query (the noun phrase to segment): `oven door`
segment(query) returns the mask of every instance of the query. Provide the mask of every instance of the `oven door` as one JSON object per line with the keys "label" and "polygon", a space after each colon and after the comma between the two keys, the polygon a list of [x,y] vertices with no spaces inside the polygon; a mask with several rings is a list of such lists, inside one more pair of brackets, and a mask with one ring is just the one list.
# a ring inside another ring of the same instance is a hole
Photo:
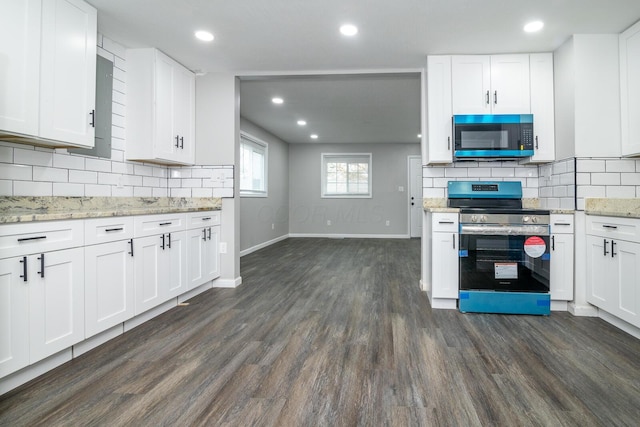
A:
{"label": "oven door", "polygon": [[550,253],[548,225],[518,225],[520,226],[461,224],[459,256],[460,290],[483,290],[513,292],[549,292],[549,273]]}

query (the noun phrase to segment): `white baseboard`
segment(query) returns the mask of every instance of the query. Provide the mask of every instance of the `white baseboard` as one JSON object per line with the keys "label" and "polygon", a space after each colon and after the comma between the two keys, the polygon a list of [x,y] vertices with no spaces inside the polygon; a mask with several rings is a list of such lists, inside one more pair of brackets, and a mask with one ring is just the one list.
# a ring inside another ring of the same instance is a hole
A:
{"label": "white baseboard", "polygon": [[631,335],[640,340],[640,328],[630,324],[627,322],[617,317],[602,310],[598,310],[598,316],[605,321]]}
{"label": "white baseboard", "polygon": [[577,305],[572,302],[568,304],[568,312],[575,316],[590,317],[598,317],[598,309],[591,305]]}
{"label": "white baseboard", "polygon": [[73,346],[73,358],[77,357],[95,348],[124,333],[124,323],[119,323],[119,324],[111,328],[97,334]]}
{"label": "white baseboard", "polygon": [[206,283],[183,294],[179,296],[178,297],[178,304],[182,303],[208,290],[212,288],[212,281],[210,281]]}
{"label": "white baseboard", "polygon": [[567,301],[559,300],[551,300],[550,303],[550,310],[553,311],[568,311],[568,303]]}
{"label": "white baseboard", "polygon": [[240,257],[242,257],[258,250],[266,247],[286,239],[290,236],[287,234],[265,242],[259,244],[241,251],[240,252]]}
{"label": "white baseboard", "polygon": [[126,332],[134,328],[171,309],[177,306],[177,298],[173,298],[135,317],[124,322],[124,331]]}
{"label": "white baseboard", "polygon": [[240,276],[234,279],[220,279],[220,278],[213,281],[213,288],[235,288],[241,284],[242,284],[242,279]]}
{"label": "white baseboard", "polygon": [[295,238],[332,238],[336,239],[355,238],[361,238],[384,239],[408,239],[410,238],[409,234],[334,234],[312,233],[290,233],[288,237]]}
{"label": "white baseboard", "polygon": [[4,394],[61,365],[71,360],[72,358],[72,349],[68,348],[45,359],[36,363],[26,367],[1,379],[0,380],[0,395]]}

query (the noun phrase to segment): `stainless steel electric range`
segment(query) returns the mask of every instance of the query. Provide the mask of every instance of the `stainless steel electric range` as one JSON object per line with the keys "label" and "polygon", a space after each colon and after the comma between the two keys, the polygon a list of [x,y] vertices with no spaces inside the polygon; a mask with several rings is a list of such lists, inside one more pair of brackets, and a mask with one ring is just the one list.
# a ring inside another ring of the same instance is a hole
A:
{"label": "stainless steel electric range", "polygon": [[549,277],[550,243],[549,210],[522,208],[522,187],[520,182],[449,181],[448,186],[448,207],[460,207],[459,281],[459,309],[463,312],[548,315],[550,311]]}

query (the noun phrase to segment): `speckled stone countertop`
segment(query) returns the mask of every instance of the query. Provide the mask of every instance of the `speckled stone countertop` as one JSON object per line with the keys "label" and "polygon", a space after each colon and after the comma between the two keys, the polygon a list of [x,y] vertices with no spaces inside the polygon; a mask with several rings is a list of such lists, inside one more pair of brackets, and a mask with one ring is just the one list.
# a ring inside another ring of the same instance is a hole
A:
{"label": "speckled stone countertop", "polygon": [[588,215],[611,216],[617,217],[640,218],[640,198],[585,198],[585,213]]}
{"label": "speckled stone countertop", "polygon": [[158,197],[14,197],[8,196],[0,198],[0,223],[12,223],[54,220],[91,218],[103,217],[186,212],[210,210],[221,210],[221,198],[180,198]]}

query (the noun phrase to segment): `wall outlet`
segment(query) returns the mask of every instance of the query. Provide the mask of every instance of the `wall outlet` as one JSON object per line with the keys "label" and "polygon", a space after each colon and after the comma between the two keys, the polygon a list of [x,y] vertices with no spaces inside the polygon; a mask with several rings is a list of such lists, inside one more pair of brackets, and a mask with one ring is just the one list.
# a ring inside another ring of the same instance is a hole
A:
{"label": "wall outlet", "polygon": [[227,253],[227,243],[225,242],[220,242],[219,248],[219,252],[222,254],[223,254]]}
{"label": "wall outlet", "polygon": [[272,223],[272,228],[271,226],[272,230],[275,230],[275,225],[276,224]]}
{"label": "wall outlet", "polygon": [[332,222],[331,224],[331,220],[327,220],[327,226],[331,226]]}
{"label": "wall outlet", "polygon": [[386,226],[390,226],[390,221],[388,220],[386,220]]}
{"label": "wall outlet", "polygon": [[398,189],[399,192],[404,192],[404,188],[403,186],[399,186]]}

